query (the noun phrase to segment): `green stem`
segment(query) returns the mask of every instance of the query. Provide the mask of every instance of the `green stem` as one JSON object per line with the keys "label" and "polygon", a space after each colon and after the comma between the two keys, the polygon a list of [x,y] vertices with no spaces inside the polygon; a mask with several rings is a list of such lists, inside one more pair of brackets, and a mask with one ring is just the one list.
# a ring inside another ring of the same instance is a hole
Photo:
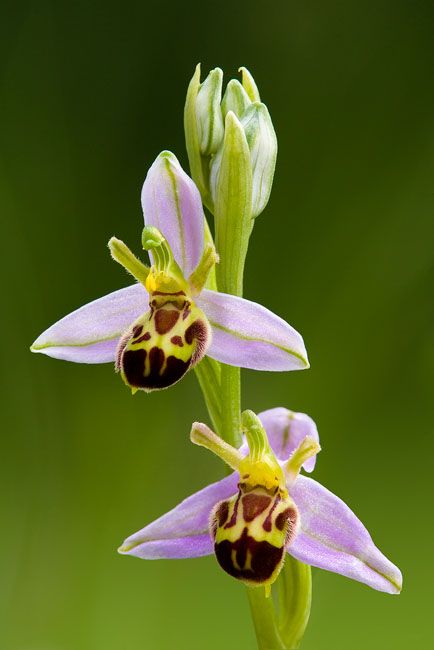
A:
{"label": "green stem", "polygon": [[285,607],[281,606],[279,612],[279,628],[281,632],[281,636],[285,641],[285,648],[298,648],[303,636],[308,623],[311,608],[312,590],[311,567],[300,562],[291,556],[288,556],[285,562],[284,568],[277,582],[279,590],[279,603]]}
{"label": "green stem", "polygon": [[311,568],[288,555],[281,573],[272,590],[275,598],[271,597],[266,598],[264,590],[260,588],[247,588],[248,597],[258,643],[259,650],[297,650],[302,639],[309,619],[312,592],[311,577]]}
{"label": "green stem", "polygon": [[223,364],[221,364],[221,409],[222,423],[220,435],[227,442],[235,447],[240,447],[242,442],[241,427],[241,393],[240,368]]}
{"label": "green stem", "polygon": [[205,356],[201,362],[195,368],[195,373],[202,391],[208,412],[214,428],[217,433],[221,436],[222,423],[220,397],[220,389],[221,373],[220,364],[209,357]]}
{"label": "green stem", "polygon": [[256,635],[259,650],[285,650],[286,647],[280,637],[279,632],[276,626],[274,606],[271,596],[266,599],[264,590],[260,588],[253,588],[247,587],[247,595],[249,600],[250,608]]}

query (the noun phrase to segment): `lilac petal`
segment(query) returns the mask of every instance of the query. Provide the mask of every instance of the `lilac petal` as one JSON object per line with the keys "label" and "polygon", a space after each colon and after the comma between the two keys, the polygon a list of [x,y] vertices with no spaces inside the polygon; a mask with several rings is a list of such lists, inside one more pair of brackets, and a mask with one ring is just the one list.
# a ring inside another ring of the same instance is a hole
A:
{"label": "lilac petal", "polygon": [[295,558],[307,564],[338,573],[366,584],[377,590],[393,594],[399,593],[402,586],[402,575],[398,568],[385,557],[374,544],[367,530],[356,516],[342,500],[314,480],[300,475],[289,490],[299,510],[301,518],[301,530],[288,550]]}
{"label": "lilac petal", "polygon": [[[297,413],[282,407],[278,407],[264,411],[258,415],[266,431],[272,449],[280,460],[287,460],[307,435],[308,436],[319,442],[319,436],[315,422],[307,415],[303,413]],[[312,472],[315,466],[316,460],[316,455],[307,460],[302,467],[308,472]]]}
{"label": "lilac petal", "polygon": [[284,371],[308,368],[309,364],[303,340],[300,334],[282,319],[261,305],[238,297],[204,289],[196,301],[208,318],[213,329],[213,338],[207,354],[218,361],[231,365],[258,370]]}
{"label": "lilac petal", "polygon": [[189,176],[184,172],[177,159],[172,153],[164,151],[157,158],[149,170],[144,183],[141,196],[145,225],[157,227],[167,240],[175,258],[187,278],[197,265],[202,255],[204,243],[204,216],[200,194],[196,186]]}
{"label": "lilac petal", "polygon": [[102,363],[114,361],[116,349],[120,336],[136,319],[148,309],[148,294],[141,284],[134,285],[118,290],[85,305],[56,322],[38,337],[31,347],[32,352],[42,353],[55,358],[81,363]]}
{"label": "lilac petal", "polygon": [[211,511],[218,502],[236,494],[239,474],[235,472],[219,481],[212,484],[190,496],[173,509],[125,540],[119,552],[123,554],[133,555],[143,559],[173,559],[204,556],[213,553],[213,546],[208,531],[208,524]]}

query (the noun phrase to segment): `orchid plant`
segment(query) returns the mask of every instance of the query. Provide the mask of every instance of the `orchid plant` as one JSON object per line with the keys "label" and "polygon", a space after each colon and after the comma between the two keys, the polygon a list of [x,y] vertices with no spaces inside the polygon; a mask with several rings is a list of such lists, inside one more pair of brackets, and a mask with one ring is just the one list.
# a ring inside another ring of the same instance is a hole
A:
{"label": "orchid plant", "polygon": [[[192,558],[214,553],[220,567],[232,577],[246,584],[259,648],[269,650],[298,648],[309,618],[311,599],[311,566],[333,571],[393,595],[401,591],[401,572],[377,549],[365,527],[343,501],[312,479],[301,474],[301,469],[312,473],[320,447],[316,425],[309,416],[280,407],[256,414],[252,411],[241,412],[240,367],[274,372],[309,368],[303,337],[279,316],[242,296],[245,260],[255,220],[267,204],[272,185],[277,152],[277,141],[270,115],[249,72],[241,67],[242,81],[230,80],[222,98],[223,73],[215,68],[201,84],[199,65],[188,88],[184,117],[186,141],[192,179],[184,172],[174,154],[164,150],[150,167],[141,192],[144,226],[140,242],[151,258],[149,265],[135,256],[123,241],[114,237],[109,241],[110,254],[136,279],[134,283],[83,306],[58,321],[38,337],[30,349],[52,357],[80,363],[112,363],[132,393],[167,389],[194,367],[215,432],[203,423],[193,423],[190,441],[213,452],[229,466],[231,473],[182,501],[179,505],[125,540],[118,552],[144,559]],[[203,204],[214,217],[214,237],[205,216]]]}

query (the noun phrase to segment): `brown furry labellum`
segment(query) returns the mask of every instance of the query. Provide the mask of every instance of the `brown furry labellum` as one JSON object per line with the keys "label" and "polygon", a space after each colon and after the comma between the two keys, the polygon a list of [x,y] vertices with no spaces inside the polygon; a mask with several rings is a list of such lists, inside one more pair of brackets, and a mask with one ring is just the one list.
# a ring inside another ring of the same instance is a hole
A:
{"label": "brown furry labellum", "polygon": [[184,297],[159,295],[150,302],[150,310],[135,321],[129,330],[120,340],[116,356],[116,369],[120,372],[124,382],[134,390],[140,389],[148,392],[166,388],[179,381],[186,372],[203,358],[211,340],[211,332],[209,323],[203,312]]}
{"label": "brown furry labellum", "polygon": [[296,535],[298,524],[298,511],[292,500],[278,488],[272,493],[259,485],[251,488],[240,482],[237,495],[216,505],[210,517],[210,531],[214,544],[215,555],[221,567],[230,575],[252,586],[270,585],[274,582],[283,566],[285,551]]}

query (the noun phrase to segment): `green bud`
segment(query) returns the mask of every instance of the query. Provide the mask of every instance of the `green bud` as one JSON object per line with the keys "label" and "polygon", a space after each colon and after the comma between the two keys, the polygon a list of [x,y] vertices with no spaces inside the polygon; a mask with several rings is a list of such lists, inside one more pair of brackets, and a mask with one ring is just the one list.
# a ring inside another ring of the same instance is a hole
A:
{"label": "green bud", "polygon": [[208,155],[215,153],[219,147],[223,139],[224,132],[222,112],[220,106],[222,90],[223,73],[221,69],[217,68],[210,72],[205,80],[201,85],[196,98],[196,114],[199,142],[199,146],[201,154]]}
{"label": "green bud", "polygon": [[258,89],[256,84],[250,72],[244,67],[240,67],[238,71],[242,73],[242,84],[244,89],[252,102],[261,102],[260,97]]}
{"label": "green bud", "polygon": [[257,217],[267,204],[271,188],[275,164],[277,148],[276,138],[272,123],[266,107],[260,101],[259,91],[251,74],[246,68],[241,67],[242,81],[230,79],[222,100],[222,90],[223,74],[220,68],[213,69],[201,84],[200,79],[200,65],[198,65],[188,87],[184,113],[184,128],[191,175],[201,194],[203,203],[215,217],[215,201],[225,134],[225,122],[229,112],[242,121],[251,154],[251,163],[254,180],[254,193],[251,214],[252,218]]}
{"label": "green bud", "polygon": [[243,126],[250,152],[252,171],[252,218],[257,217],[264,209],[268,202],[272,186],[277,156],[277,140],[273,125],[267,108],[263,103],[255,102],[249,106],[239,120]]}
{"label": "green bud", "polygon": [[[238,121],[243,129],[250,153],[250,163],[252,175],[252,194],[251,217],[255,218],[263,211],[268,202],[272,186],[277,154],[277,139],[267,107],[261,103],[251,103]],[[210,165],[210,181],[211,193],[215,203],[223,152],[223,145],[212,159]]]}
{"label": "green bud", "polygon": [[216,248],[220,256],[220,263],[216,269],[218,290],[236,295],[242,295],[242,283],[244,264],[253,223],[251,211],[252,203],[252,173],[249,148],[242,124],[231,110],[226,116],[224,142],[218,153],[212,159],[210,178],[214,201]]}
{"label": "green bud", "polygon": [[203,202],[210,211],[213,212],[213,204],[209,189],[209,160],[207,156],[202,156],[200,149],[199,142],[198,122],[196,108],[197,97],[201,86],[200,81],[200,64],[198,64],[188,87],[184,111],[184,128],[186,145],[189,161],[191,177],[197,186],[201,194]]}
{"label": "green bud", "polygon": [[224,119],[229,111],[233,111],[238,118],[242,116],[248,106],[252,103],[244,88],[238,80],[232,79],[228,84],[221,105],[223,116]]}

